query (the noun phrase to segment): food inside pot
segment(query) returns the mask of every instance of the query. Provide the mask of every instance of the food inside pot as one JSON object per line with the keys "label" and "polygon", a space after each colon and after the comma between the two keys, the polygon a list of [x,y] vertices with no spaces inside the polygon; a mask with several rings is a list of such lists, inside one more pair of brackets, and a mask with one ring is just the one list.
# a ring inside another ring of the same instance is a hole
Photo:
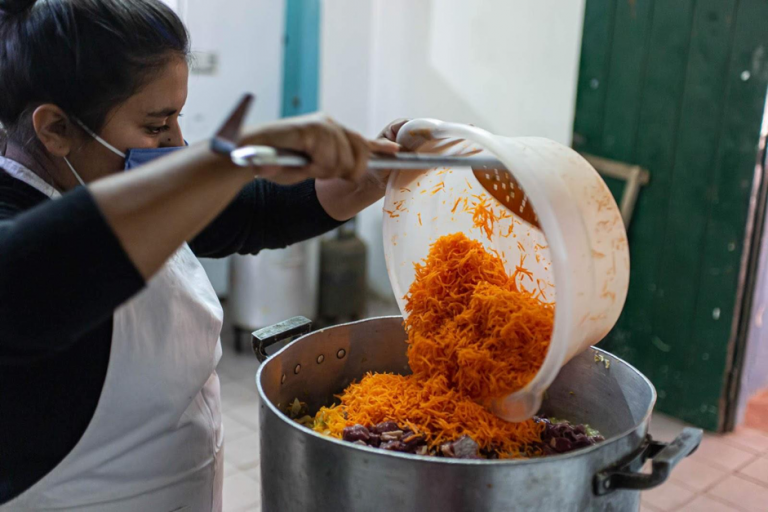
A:
{"label": "food inside pot", "polygon": [[321,433],[360,444],[396,451],[462,458],[512,458],[564,453],[603,440],[598,434],[590,435],[586,426],[535,418],[516,423],[505,422],[483,407],[483,402],[520,390],[535,377],[546,357],[554,324],[554,304],[548,301],[539,288],[532,292],[522,283],[531,277],[521,261],[512,275],[508,275],[501,257],[486,250],[482,243],[458,233],[439,238],[432,246],[424,262],[415,265],[415,277],[407,297],[405,326],[408,337],[407,353],[412,375],[369,373],[343,390],[336,405],[322,407],[313,417],[294,402],[290,416]]}
{"label": "food inside pot", "polygon": [[[343,428],[341,439],[354,444],[404,453],[441,457],[467,459],[492,459],[518,457],[536,457],[566,453],[593,445],[604,440],[600,433],[588,425],[575,425],[565,420],[553,418],[535,417],[532,421],[541,427],[540,438],[526,447],[525,453],[504,454],[494,445],[484,449],[470,436],[465,434],[455,439],[430,446],[426,437],[415,432],[406,425],[399,425],[391,420],[368,426],[357,424]],[[323,415],[310,416],[306,404],[295,399],[285,412],[290,418],[306,427],[330,436],[331,432],[323,420]]]}

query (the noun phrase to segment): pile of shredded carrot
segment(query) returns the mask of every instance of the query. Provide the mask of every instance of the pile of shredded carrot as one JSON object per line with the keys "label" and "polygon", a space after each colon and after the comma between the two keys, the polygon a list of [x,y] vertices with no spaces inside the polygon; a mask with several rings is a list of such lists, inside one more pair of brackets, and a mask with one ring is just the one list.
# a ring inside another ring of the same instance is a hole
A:
{"label": "pile of shredded carrot", "polygon": [[352,384],[343,392],[341,405],[322,409],[316,417],[315,430],[339,437],[344,427],[354,424],[373,425],[386,421],[393,421],[425,436],[430,449],[467,434],[484,450],[492,450],[505,457],[517,457],[535,455],[543,426],[531,420],[519,423],[510,423],[500,419],[462,393],[450,387],[445,377],[440,375],[424,379],[411,375],[407,376],[379,373],[368,374],[358,383]]}
{"label": "pile of shredded carrot", "polygon": [[442,237],[433,245],[425,262],[416,266],[416,277],[410,288],[406,309],[409,315],[405,323],[409,338],[409,363],[413,373],[424,378],[443,374],[453,388],[476,400],[500,397],[520,389],[532,380],[542,365],[548,349],[554,321],[554,308],[550,305],[544,304],[527,292],[516,290],[515,275],[509,277],[500,258],[486,251],[480,242],[474,241],[459,233]]}
{"label": "pile of shredded carrot", "polygon": [[321,409],[315,417],[315,429],[340,438],[344,427],[356,424],[371,425],[386,421],[394,421],[424,435],[431,447],[467,434],[483,448],[495,450],[500,456],[511,457],[530,455],[540,437],[542,426],[531,420],[519,423],[508,423],[496,417],[477,403],[489,398],[496,398],[521,389],[536,375],[546,356],[553,328],[554,306],[540,301],[528,292],[516,289],[515,274],[508,276],[501,258],[486,251],[482,244],[459,233],[442,237],[433,244],[425,261],[415,265],[416,275],[408,293],[406,309],[409,315],[405,323],[408,336],[408,359],[413,375],[368,374],[360,382],[349,385],[340,396],[340,405]]}

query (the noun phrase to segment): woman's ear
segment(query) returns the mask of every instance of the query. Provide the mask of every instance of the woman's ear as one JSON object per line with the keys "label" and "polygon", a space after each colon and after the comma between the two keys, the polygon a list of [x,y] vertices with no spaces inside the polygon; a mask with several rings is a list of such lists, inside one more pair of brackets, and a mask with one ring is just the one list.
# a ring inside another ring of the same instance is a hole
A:
{"label": "woman's ear", "polygon": [[53,104],[43,104],[36,108],[32,115],[32,123],[37,136],[40,141],[49,153],[54,156],[63,157],[68,155],[76,141],[75,137],[74,128],[68,117],[61,108]]}

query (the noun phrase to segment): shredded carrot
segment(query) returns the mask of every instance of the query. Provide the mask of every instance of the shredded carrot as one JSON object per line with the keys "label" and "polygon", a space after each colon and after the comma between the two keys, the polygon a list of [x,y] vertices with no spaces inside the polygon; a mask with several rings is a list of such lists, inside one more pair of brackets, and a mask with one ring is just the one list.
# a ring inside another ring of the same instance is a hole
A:
{"label": "shredded carrot", "polygon": [[439,192],[440,191],[445,189],[445,183],[443,182],[441,182],[434,187],[433,188],[431,192],[431,195],[433,195]]}
{"label": "shredded carrot", "polygon": [[418,221],[420,226],[424,225],[422,223],[421,214],[419,213],[417,213]]}
{"label": "shredded carrot", "polygon": [[472,203],[473,215],[473,222],[475,227],[483,231],[488,239],[490,241],[494,231],[494,225],[498,220],[498,219],[488,201],[487,196],[475,196],[478,200]]}
{"label": "shredded carrot", "polygon": [[[416,277],[410,289],[405,309],[410,314],[405,324],[409,337],[409,362],[414,375],[425,377],[440,374],[446,376],[453,387],[474,399],[496,398],[521,389],[536,375],[548,350],[554,319],[554,308],[533,298],[530,293],[518,289],[515,283],[516,275],[507,276],[501,258],[488,253],[479,242],[468,239],[463,233],[441,237],[433,245],[425,262],[416,266]],[[521,265],[515,272],[531,276]]]}
{"label": "shredded carrot", "polygon": [[424,436],[430,448],[454,440],[465,434],[470,436],[484,449],[494,450],[509,457],[519,457],[530,455],[532,447],[540,441],[543,425],[530,420],[519,423],[510,423],[500,419],[466,396],[451,388],[445,377],[440,375],[423,380],[413,375],[406,376],[383,373],[369,373],[358,383],[350,384],[341,397],[342,405],[322,409],[317,415],[323,421],[316,421],[314,430],[340,438],[344,427],[356,424],[373,425],[386,421],[393,421],[400,425],[405,425]]}
{"label": "shredded carrot", "polygon": [[416,275],[406,299],[409,366],[413,373],[409,376],[369,373],[362,380],[347,387],[339,397],[340,405],[320,409],[315,419],[315,430],[341,438],[344,427],[357,424],[370,425],[391,420],[425,436],[430,447],[468,435],[484,449],[493,450],[502,457],[517,457],[535,454],[543,426],[531,420],[508,424],[478,404],[485,399],[499,397],[521,389],[536,375],[547,353],[553,327],[554,306],[539,301],[531,293],[518,289],[515,283],[518,275],[533,277],[523,266],[524,256],[513,275],[509,276],[500,257],[488,252],[481,243],[458,233],[439,238],[432,246],[424,262],[415,265]]}

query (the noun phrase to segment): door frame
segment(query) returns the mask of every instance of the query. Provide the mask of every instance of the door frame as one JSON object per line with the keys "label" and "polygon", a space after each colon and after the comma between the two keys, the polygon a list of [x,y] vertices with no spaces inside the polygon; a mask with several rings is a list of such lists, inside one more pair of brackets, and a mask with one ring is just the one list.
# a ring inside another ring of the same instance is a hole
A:
{"label": "door frame", "polygon": [[755,291],[758,278],[761,254],[762,240],[765,235],[766,217],[768,210],[768,176],[766,176],[766,158],[768,158],[768,94],[765,104],[752,185],[738,285],[731,336],[728,342],[729,352],[728,356],[722,421],[720,426],[722,431],[729,432],[734,430],[738,422],[739,400],[742,389],[743,373],[751,322]]}

